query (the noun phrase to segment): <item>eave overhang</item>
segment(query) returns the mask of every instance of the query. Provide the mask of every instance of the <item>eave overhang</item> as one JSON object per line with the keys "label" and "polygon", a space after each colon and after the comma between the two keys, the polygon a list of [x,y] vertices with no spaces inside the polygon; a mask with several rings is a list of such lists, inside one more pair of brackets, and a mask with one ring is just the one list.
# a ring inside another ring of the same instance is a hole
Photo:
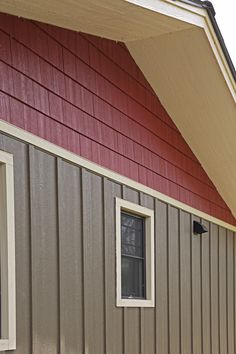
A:
{"label": "eave overhang", "polygon": [[1,0],[0,5],[0,11],[78,31],[81,31],[118,41],[125,42],[131,54],[153,88],[184,137],[235,216],[236,216],[236,104],[236,85],[235,76],[213,20],[208,10],[200,6],[194,6],[190,1],[154,0],[81,0],[77,1],[71,0],[33,0]]}

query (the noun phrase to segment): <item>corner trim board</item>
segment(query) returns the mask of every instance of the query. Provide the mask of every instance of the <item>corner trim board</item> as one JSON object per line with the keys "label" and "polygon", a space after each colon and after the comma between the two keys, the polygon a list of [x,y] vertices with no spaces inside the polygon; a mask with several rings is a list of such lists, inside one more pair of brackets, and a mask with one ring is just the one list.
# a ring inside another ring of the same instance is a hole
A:
{"label": "corner trim board", "polygon": [[2,339],[0,339],[0,351],[11,350],[16,349],[16,312],[15,265],[15,230],[14,199],[14,179],[13,160],[13,156],[3,151],[0,151],[0,192],[1,196],[0,201],[0,217],[1,231],[0,240],[1,248],[0,246],[1,258],[1,304],[2,302],[1,321]]}
{"label": "corner trim board", "polygon": [[8,135],[33,145],[56,156],[60,157],[64,159],[87,169],[117,182],[128,186],[160,200],[177,208],[195,215],[218,225],[234,232],[236,232],[236,226],[230,224],[208,214],[192,207],[186,204],[168,196],[142,184],[109,169],[103,167],[63,148],[58,146],[22,129],[0,119],[0,131]]}

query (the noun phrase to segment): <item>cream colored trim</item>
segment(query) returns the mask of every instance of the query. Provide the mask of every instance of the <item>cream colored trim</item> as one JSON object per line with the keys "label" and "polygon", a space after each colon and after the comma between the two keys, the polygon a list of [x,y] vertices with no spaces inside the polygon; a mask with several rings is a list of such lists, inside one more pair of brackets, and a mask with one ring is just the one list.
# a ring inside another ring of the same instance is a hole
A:
{"label": "cream colored trim", "polygon": [[124,0],[129,3],[157,13],[160,13],[164,15],[199,27],[204,27],[204,18],[205,12],[203,9],[199,8],[186,4],[177,1],[159,0]]}
{"label": "cream colored trim", "polygon": [[0,217],[1,233],[0,237],[1,247],[1,291],[2,311],[1,315],[2,335],[3,339],[0,340],[0,350],[12,350],[16,348],[16,311],[15,288],[15,227],[14,204],[13,156],[0,150]]}
{"label": "cream colored trim", "polygon": [[23,141],[24,141],[64,159],[70,161],[87,169],[95,172],[108,178],[152,196],[166,203],[204,219],[235,232],[236,232],[236,226],[234,226],[199,210],[189,206],[181,202],[144,185],[129,178],[123,176],[119,174],[92,162],[75,154],[64,149],[43,139],[23,130],[0,119],[0,131],[1,131]]}
{"label": "cream colored trim", "polygon": [[236,83],[234,79],[224,54],[222,50],[221,44],[220,44],[213,27],[209,17],[207,13],[206,12],[204,28],[207,37],[211,46],[213,52],[220,67],[222,73],[226,82],[235,102],[236,102]]}
{"label": "cream colored trim", "polygon": [[0,339],[0,351],[4,351],[9,350],[9,341],[7,340],[2,339],[1,341]]}
{"label": "cream colored trim", "polygon": [[161,0],[163,1],[170,4],[170,5],[175,6],[179,8],[184,9],[195,14],[202,15],[206,12],[205,11],[203,8],[195,6],[194,5],[185,3],[181,1],[175,0]]}
{"label": "cream colored trim", "polygon": [[[154,293],[155,286],[154,263],[154,211],[150,209],[141,206],[119,198],[116,198],[116,278],[117,282],[116,301],[116,305],[119,307],[155,307],[155,291]],[[121,214],[121,211],[127,211],[133,214],[139,215],[145,218],[145,233],[146,255],[146,299],[142,300],[132,299],[122,299],[121,292],[121,227],[120,229],[121,222],[120,218]]]}
{"label": "cream colored trim", "polygon": [[210,19],[206,10],[202,8],[199,8],[190,4],[186,4],[180,1],[166,0],[124,0],[130,3],[158,13],[164,14],[165,15],[190,24],[203,28],[205,32],[214,54],[222,72],[222,73],[235,102],[236,102],[236,83],[234,79],[220,44],[213,27]]}

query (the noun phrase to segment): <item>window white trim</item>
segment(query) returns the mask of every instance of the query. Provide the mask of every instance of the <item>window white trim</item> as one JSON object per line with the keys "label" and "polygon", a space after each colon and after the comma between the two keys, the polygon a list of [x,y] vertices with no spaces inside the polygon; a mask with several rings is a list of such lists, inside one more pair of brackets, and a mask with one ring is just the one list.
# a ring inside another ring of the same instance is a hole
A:
{"label": "window white trim", "polygon": [[[150,209],[141,206],[119,198],[116,198],[116,305],[120,307],[155,307],[155,291],[154,258],[154,211]],[[132,213],[132,214],[141,216],[145,218],[145,233],[146,263],[145,267],[146,275],[146,299],[126,299],[122,298],[121,285],[121,211],[126,211]]]}
{"label": "window white trim", "polygon": [[0,244],[1,278],[1,317],[2,339],[0,339],[0,351],[11,350],[16,349],[16,310],[15,287],[15,226],[14,203],[14,186],[13,163],[13,156],[0,150],[0,228],[1,226],[0,235]]}

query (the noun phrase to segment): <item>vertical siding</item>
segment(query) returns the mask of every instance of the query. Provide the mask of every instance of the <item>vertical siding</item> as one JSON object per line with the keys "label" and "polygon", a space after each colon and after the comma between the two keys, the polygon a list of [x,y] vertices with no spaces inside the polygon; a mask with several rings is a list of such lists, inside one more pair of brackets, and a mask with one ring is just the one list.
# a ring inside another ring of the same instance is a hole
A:
{"label": "vertical siding", "polygon": [[[192,254],[191,252],[192,263],[191,265],[192,273],[191,281],[192,291],[192,342],[193,354],[202,354],[202,330],[201,326],[202,322],[202,310],[201,312],[202,307],[201,284],[201,237],[192,233],[191,238]],[[199,218],[193,217],[191,221],[195,220],[200,221]]]}
{"label": "vertical siding", "polygon": [[210,312],[210,257],[209,259],[210,251],[210,236],[209,234],[210,226],[209,222],[202,220],[202,222],[207,228],[208,232],[204,234],[201,240],[201,265],[202,287],[202,291],[201,295],[202,303],[202,353],[209,353],[211,349],[211,335]]}
{"label": "vertical siding", "polygon": [[218,227],[215,225],[211,225],[210,230],[210,274],[211,282],[210,280],[211,304],[210,308],[211,310],[211,345],[212,353],[220,354],[219,339],[219,282],[219,240]]}
{"label": "vertical siding", "polygon": [[227,331],[228,349],[228,353],[230,354],[235,353],[234,332],[234,314],[235,310],[234,303],[234,280],[233,282],[234,276],[234,236],[232,232],[228,231],[227,234],[227,273],[226,278],[227,276]]}
{"label": "vertical siding", "polygon": [[155,270],[156,278],[156,322],[156,347],[157,353],[164,354],[169,352],[169,313],[168,298],[169,294],[168,277],[168,260],[169,262],[168,253],[168,240],[167,235],[168,231],[167,220],[168,222],[167,213],[167,205],[157,199],[155,202],[155,252],[156,266]]}
{"label": "vertical siding", "polygon": [[233,216],[196,158],[135,63],[124,44],[105,39],[7,15],[0,13],[0,68],[1,72],[0,89],[0,118],[73,152],[126,176],[230,223],[235,223]]}
{"label": "vertical siding", "polygon": [[[192,234],[192,222],[198,218],[143,193],[82,168],[71,163],[4,135],[0,135],[0,149],[14,154],[16,215],[17,334],[17,345],[16,354],[178,354],[210,354],[235,353],[235,327],[235,234],[205,220],[200,220],[208,227],[208,232],[201,236]],[[116,308],[115,212],[115,197],[123,198],[154,210],[155,218],[155,274],[156,304],[154,308]]]}
{"label": "vertical siding", "polygon": [[[155,316],[156,316],[155,308],[147,308],[145,309],[141,309],[140,312],[141,344],[141,354],[147,354],[145,353],[154,354],[156,353],[156,344],[155,340],[156,328]],[[141,192],[140,199],[140,203],[141,205],[150,209],[154,210],[154,198],[153,198],[142,193]]]}
{"label": "vertical siding", "polygon": [[30,177],[30,204],[31,226],[31,255],[32,297],[32,354],[42,354],[44,353],[57,354],[59,349],[59,287],[58,280],[59,276],[58,265],[58,228],[56,174],[56,162],[55,157],[30,147],[29,163]]}
{"label": "vertical siding", "polygon": [[104,305],[105,301],[104,294],[104,258],[103,225],[103,197],[102,190],[103,186],[101,177],[82,169],[82,207],[83,211],[82,215],[83,239],[83,276],[84,282],[83,286],[84,296],[84,353],[87,354],[93,353],[104,354],[105,350],[105,330]]}
{"label": "vertical siding", "polygon": [[[139,354],[141,354],[141,340],[140,342],[141,337],[140,314],[140,308],[124,308],[124,354],[128,354],[132,352]],[[123,191],[122,195],[123,199],[130,201],[139,205],[140,197],[138,192],[130,188],[123,186]]]}
{"label": "vertical siding", "polygon": [[16,211],[15,216],[15,230],[16,234],[15,238],[16,246],[16,276],[17,280],[16,295],[17,300],[16,315],[17,345],[17,354],[32,354],[32,330],[31,326],[32,306],[31,307],[32,300],[31,291],[32,293],[31,272],[31,245],[30,222],[30,194],[29,189],[28,146],[17,141],[4,136],[0,136],[0,143],[1,149],[11,152],[14,156],[14,161],[15,171],[17,171],[17,176],[15,176],[15,207]]}
{"label": "vertical siding", "polygon": [[59,270],[60,296],[60,354],[84,353],[84,334],[83,297],[83,269],[83,250],[82,227],[82,200],[81,177],[81,171],[80,167],[72,166],[59,158],[57,162],[58,210],[58,225],[59,247]]}
{"label": "vertical siding", "polygon": [[116,265],[116,260],[114,257],[116,244],[114,236],[115,232],[115,197],[121,197],[122,187],[118,184],[107,179],[104,179],[104,222],[105,226],[104,230],[105,268],[104,270],[105,274],[105,317],[106,339],[106,350],[105,354],[116,354],[123,353],[124,344],[123,321],[123,309],[115,307],[116,301],[116,287],[115,283]]}
{"label": "vertical siding", "polygon": [[226,235],[226,231],[220,227],[219,230],[219,328],[220,352],[228,352],[227,331],[228,330],[227,325],[227,288],[226,290],[227,282],[227,275],[226,268],[227,262]]}
{"label": "vertical siding", "polygon": [[170,354],[180,354],[180,315],[179,280],[180,273],[179,272],[179,210],[169,205],[168,210],[168,260],[169,258],[168,267],[168,278],[169,282],[168,285],[169,293],[168,297],[169,303],[169,350]]}
{"label": "vertical siding", "polygon": [[192,309],[191,304],[191,235],[188,233],[191,228],[191,221],[190,216],[187,212],[180,211],[180,223],[179,227],[180,237],[180,241],[179,245],[180,249],[180,308],[181,324],[180,328],[181,332],[181,354],[186,354],[191,353],[192,349],[192,330],[191,313]]}

